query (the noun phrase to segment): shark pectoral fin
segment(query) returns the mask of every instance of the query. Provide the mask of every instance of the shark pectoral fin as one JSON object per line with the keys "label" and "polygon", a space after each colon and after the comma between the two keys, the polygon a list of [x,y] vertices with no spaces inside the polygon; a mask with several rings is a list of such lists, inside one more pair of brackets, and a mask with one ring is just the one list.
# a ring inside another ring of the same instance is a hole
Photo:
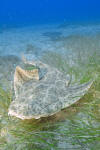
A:
{"label": "shark pectoral fin", "polygon": [[22,85],[26,82],[33,79],[35,80],[39,80],[40,76],[39,78],[39,70],[37,69],[29,70],[25,70],[18,66],[17,66],[15,71],[14,78],[14,87],[15,93],[19,93],[17,92]]}
{"label": "shark pectoral fin", "polygon": [[75,103],[76,102],[86,94],[93,83],[93,81],[91,81],[89,82],[84,84],[72,86],[68,87],[68,91],[67,89],[68,94],[66,98],[66,102],[68,100],[69,101],[69,105],[71,105]]}
{"label": "shark pectoral fin", "polygon": [[92,81],[79,85],[72,87],[69,88],[70,96],[75,97],[81,97],[86,94],[89,89],[93,83],[93,81]]}

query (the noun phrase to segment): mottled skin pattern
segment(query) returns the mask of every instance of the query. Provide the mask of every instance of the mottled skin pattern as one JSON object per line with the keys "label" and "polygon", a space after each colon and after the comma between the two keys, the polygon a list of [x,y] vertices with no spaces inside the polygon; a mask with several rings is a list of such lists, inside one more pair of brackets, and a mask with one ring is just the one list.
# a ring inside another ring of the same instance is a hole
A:
{"label": "mottled skin pattern", "polygon": [[15,71],[14,78],[14,89],[16,97],[17,97],[20,86],[22,86],[24,82],[25,84],[25,82],[30,80],[33,79],[39,80],[39,73],[38,69],[31,70],[29,71],[25,70],[18,66],[17,66]]}
{"label": "mottled skin pattern", "polygon": [[8,114],[12,116],[15,116],[22,119],[31,119],[33,118],[38,119],[41,117],[51,116],[52,115],[58,112],[62,109],[69,106],[79,100],[87,91],[90,87],[92,83],[93,82],[84,83],[86,84],[71,86],[73,85],[65,84],[71,81],[70,80],[66,75],[54,68],[52,68],[49,66],[45,64],[38,63],[39,66],[42,72],[42,78],[39,80],[30,80],[27,82],[26,82],[21,86],[18,94],[12,102],[9,108],[9,110]]}

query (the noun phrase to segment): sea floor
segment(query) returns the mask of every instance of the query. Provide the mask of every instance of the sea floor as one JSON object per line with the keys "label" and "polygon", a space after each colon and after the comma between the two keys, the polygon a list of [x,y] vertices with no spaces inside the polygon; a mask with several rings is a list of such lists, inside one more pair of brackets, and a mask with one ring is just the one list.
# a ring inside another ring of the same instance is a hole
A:
{"label": "sea floor", "polygon": [[[100,24],[72,24],[62,23],[60,24],[46,24],[29,26],[14,28],[8,28],[0,30],[0,150],[76,150],[100,150],[100,62],[99,58],[100,54]],[[23,121],[19,119],[8,116],[8,108],[13,97],[13,78],[15,67],[20,64],[23,56],[28,60],[31,61],[38,59],[48,64],[57,68],[67,74],[71,74],[73,78],[72,79],[73,84],[86,82],[90,79],[94,79],[94,84],[86,95],[79,101],[75,104],[70,107],[63,110],[55,115],[51,117],[46,118],[42,118],[39,120],[27,120]]]}
{"label": "sea floor", "polygon": [[[95,36],[95,35],[100,33],[100,25],[76,25],[64,24],[66,25],[60,24],[51,24],[49,25],[39,25],[29,26],[18,28],[20,27],[16,28],[1,29],[0,36],[0,55],[14,55],[18,56],[23,54],[40,55],[41,55],[41,53],[49,51],[55,51],[64,53],[64,51],[68,51],[67,52],[74,48],[75,49],[74,45],[72,45],[69,43],[71,47],[67,47],[67,43],[66,45],[62,45],[65,41],[66,43],[72,40],[74,40],[71,42],[76,42],[74,41],[80,38],[80,41],[83,40],[83,42],[87,39],[83,38],[85,39],[81,39],[86,36],[86,37],[90,37]],[[88,43],[93,45],[92,41],[89,41],[92,43]],[[76,44],[77,46],[77,43]],[[80,46],[80,43],[79,44]]]}

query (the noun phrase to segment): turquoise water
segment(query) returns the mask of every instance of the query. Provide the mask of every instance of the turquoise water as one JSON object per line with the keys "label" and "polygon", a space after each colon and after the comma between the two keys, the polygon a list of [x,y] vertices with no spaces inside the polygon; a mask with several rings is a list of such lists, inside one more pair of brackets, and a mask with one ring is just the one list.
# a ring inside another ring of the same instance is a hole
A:
{"label": "turquoise water", "polygon": [[[0,2],[0,150],[76,150],[100,150],[100,7],[100,0],[76,0],[78,1],[72,0],[69,1],[65,0],[19,0],[15,1],[11,0],[4,0]],[[72,84],[83,83],[93,79],[94,83],[85,96],[81,98],[78,102],[71,106],[50,117],[44,118],[37,120],[22,120],[12,117],[8,116],[8,109],[10,104],[13,99],[14,95],[13,82],[14,73],[16,66],[20,64],[22,60],[23,56],[29,60],[33,61],[38,59],[58,69],[64,73],[72,75]]]}
{"label": "turquoise water", "polygon": [[[0,50],[1,54],[0,59],[0,150],[11,150],[51,150],[68,149],[75,150],[73,149],[82,150],[99,150],[100,148],[100,89],[100,62],[99,58],[100,54],[100,24],[81,25],[83,24],[75,25],[64,23],[65,24],[60,24],[47,24],[39,26],[30,26],[5,30],[0,33],[0,42],[1,40]],[[46,118],[42,118],[39,120],[27,120],[23,121],[19,119],[12,117],[8,116],[8,108],[13,98],[13,77],[15,68],[20,62],[23,55],[29,60],[34,60],[38,58],[52,66],[54,66],[65,73],[73,74],[73,84],[78,82],[83,83],[91,79],[95,79],[95,80],[91,88],[85,96],[79,101],[75,104],[70,107],[65,109],[58,113],[53,116]]]}

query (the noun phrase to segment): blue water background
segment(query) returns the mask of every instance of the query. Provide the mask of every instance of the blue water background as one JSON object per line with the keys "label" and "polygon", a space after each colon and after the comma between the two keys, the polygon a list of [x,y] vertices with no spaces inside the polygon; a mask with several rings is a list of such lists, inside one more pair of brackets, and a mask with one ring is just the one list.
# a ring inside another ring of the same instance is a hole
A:
{"label": "blue water background", "polygon": [[0,0],[0,25],[3,26],[13,26],[22,25],[39,24],[43,23],[44,24],[60,22],[65,22],[63,21],[70,22],[99,22],[100,20],[100,0]]}

